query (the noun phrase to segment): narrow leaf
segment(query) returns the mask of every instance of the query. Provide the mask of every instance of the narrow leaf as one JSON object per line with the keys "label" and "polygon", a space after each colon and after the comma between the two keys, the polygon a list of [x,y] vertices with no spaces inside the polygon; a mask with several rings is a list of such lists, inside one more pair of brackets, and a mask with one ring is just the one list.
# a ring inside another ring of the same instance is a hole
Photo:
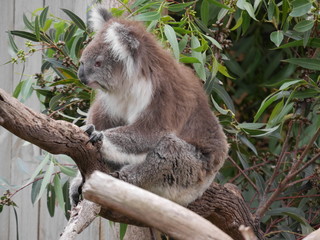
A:
{"label": "narrow leaf", "polygon": [[66,9],[61,9],[62,11],[66,13],[69,17],[78,27],[79,28],[85,31],[86,31],[86,26],[85,24],[80,17],[79,17],[71,11]]}
{"label": "narrow leaf", "polygon": [[290,58],[282,61],[286,62],[300,66],[307,69],[313,70],[320,71],[320,59],[302,58]]}
{"label": "narrow leaf", "polygon": [[54,188],[50,183],[47,188],[47,205],[48,211],[51,217],[55,216],[54,215],[55,209],[55,192]]}
{"label": "narrow leaf", "polygon": [[229,10],[231,9],[229,6],[225,5],[220,2],[216,0],[207,0],[208,2],[213,4],[221,8],[223,8]]}
{"label": "narrow leaf", "polygon": [[170,26],[166,24],[164,27],[164,31],[165,35],[171,46],[175,57],[177,59],[179,59],[180,52],[179,49],[179,45],[177,39],[176,34],[173,28]]}
{"label": "narrow leaf", "polygon": [[39,42],[39,41],[35,34],[29,33],[29,32],[14,30],[15,31],[10,31],[11,34],[17,36],[30,40],[35,42]]}
{"label": "narrow leaf", "polygon": [[54,185],[55,195],[58,202],[62,210],[63,209],[65,208],[64,204],[65,205],[63,194],[62,187],[60,179],[59,174],[56,174],[54,177],[53,181]]}
{"label": "narrow leaf", "polygon": [[17,53],[18,51],[18,47],[16,45],[12,35],[9,31],[8,34],[10,46],[14,53]]}
{"label": "narrow leaf", "polygon": [[207,0],[203,0],[201,6],[200,15],[201,13],[201,19],[203,23],[207,26],[208,25],[209,17],[209,5]]}
{"label": "narrow leaf", "polygon": [[35,21],[35,33],[37,40],[40,40],[40,31],[39,18],[40,17],[36,16]]}
{"label": "narrow leaf", "polygon": [[304,20],[300,22],[295,25],[293,29],[298,32],[305,32],[309,30],[313,27],[314,23],[314,21],[308,20]]}
{"label": "narrow leaf", "polygon": [[134,20],[139,21],[149,21],[158,20],[160,18],[160,14],[157,10],[157,12],[152,11],[154,12],[148,12],[137,15],[133,17]]}
{"label": "narrow leaf", "polygon": [[49,166],[45,174],[41,184],[41,187],[38,194],[36,200],[35,198],[34,204],[40,199],[43,194],[45,189],[46,189],[46,187],[50,181],[50,179],[54,169],[54,165],[52,161],[51,161]]}
{"label": "narrow leaf", "polygon": [[40,24],[41,28],[44,28],[46,21],[48,12],[48,8],[50,7],[45,7],[43,11],[41,12],[40,17]]}
{"label": "narrow leaf", "polygon": [[25,25],[29,30],[34,31],[34,27],[30,21],[28,19],[24,13],[23,16],[23,20]]}

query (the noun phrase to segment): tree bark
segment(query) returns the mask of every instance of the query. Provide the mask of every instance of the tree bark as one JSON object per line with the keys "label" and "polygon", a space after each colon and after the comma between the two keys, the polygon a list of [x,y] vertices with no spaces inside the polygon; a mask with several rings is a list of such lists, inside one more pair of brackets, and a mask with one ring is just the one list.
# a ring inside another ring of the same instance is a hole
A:
{"label": "tree bark", "polygon": [[[110,170],[103,164],[103,160],[99,150],[99,146],[91,144],[87,135],[77,126],[67,122],[54,120],[45,115],[36,112],[27,107],[11,96],[0,89],[0,125],[19,137],[34,144],[47,151],[53,154],[65,154],[73,158],[83,176],[87,179],[96,169],[105,173],[110,173]],[[206,191],[202,197],[189,205],[189,209],[212,222],[234,239],[243,239],[241,232],[239,230],[240,225],[250,226],[254,231],[258,239],[264,239],[259,227],[259,223],[254,219],[241,196],[241,194],[232,185],[223,186],[213,183],[211,187]],[[109,209],[102,208],[99,215],[113,221],[127,223],[140,226],[143,225],[136,219],[132,219]]]}

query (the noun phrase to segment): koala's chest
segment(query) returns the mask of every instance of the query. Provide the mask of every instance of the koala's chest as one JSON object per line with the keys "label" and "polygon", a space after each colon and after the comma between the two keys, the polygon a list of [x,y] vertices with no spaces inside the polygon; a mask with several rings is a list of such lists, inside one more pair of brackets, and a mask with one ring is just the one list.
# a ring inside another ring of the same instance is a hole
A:
{"label": "koala's chest", "polygon": [[126,94],[105,94],[104,99],[105,104],[104,109],[109,115],[115,118],[121,119],[128,124],[131,124],[136,121],[139,117],[146,109],[151,102],[152,98],[152,93],[149,87],[143,86],[133,86],[131,90]]}

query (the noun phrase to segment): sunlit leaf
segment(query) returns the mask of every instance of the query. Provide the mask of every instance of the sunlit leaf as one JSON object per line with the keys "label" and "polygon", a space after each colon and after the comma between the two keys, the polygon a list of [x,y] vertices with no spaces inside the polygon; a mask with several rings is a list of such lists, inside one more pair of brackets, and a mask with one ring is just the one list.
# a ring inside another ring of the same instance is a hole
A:
{"label": "sunlit leaf", "polygon": [[180,51],[179,52],[179,47],[177,39],[176,34],[172,27],[166,24],[164,27],[164,31],[165,35],[171,46],[175,57],[177,59],[179,59]]}
{"label": "sunlit leaf", "polygon": [[278,30],[279,31],[275,31],[270,34],[270,40],[278,47],[279,47],[284,37],[283,34],[283,32]]}

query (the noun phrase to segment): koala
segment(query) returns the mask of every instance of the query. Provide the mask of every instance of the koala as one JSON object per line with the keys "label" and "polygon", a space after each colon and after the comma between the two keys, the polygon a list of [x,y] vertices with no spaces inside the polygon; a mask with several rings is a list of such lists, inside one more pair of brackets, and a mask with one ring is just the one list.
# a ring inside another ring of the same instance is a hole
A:
{"label": "koala", "polygon": [[[97,90],[97,96],[88,112],[86,132],[89,134],[92,144],[101,141],[101,151],[106,165],[114,171],[111,175],[124,181],[150,191],[184,206],[200,197],[213,181],[216,174],[223,164],[228,152],[228,144],[221,126],[211,110],[201,82],[191,69],[175,60],[169,51],[162,48],[153,35],[147,32],[141,23],[135,21],[113,18],[105,9],[97,8],[92,11],[89,19],[96,34],[94,38],[83,51],[80,61],[78,76],[81,82]],[[70,192],[72,203],[77,204],[82,182],[80,175],[71,185]]]}

